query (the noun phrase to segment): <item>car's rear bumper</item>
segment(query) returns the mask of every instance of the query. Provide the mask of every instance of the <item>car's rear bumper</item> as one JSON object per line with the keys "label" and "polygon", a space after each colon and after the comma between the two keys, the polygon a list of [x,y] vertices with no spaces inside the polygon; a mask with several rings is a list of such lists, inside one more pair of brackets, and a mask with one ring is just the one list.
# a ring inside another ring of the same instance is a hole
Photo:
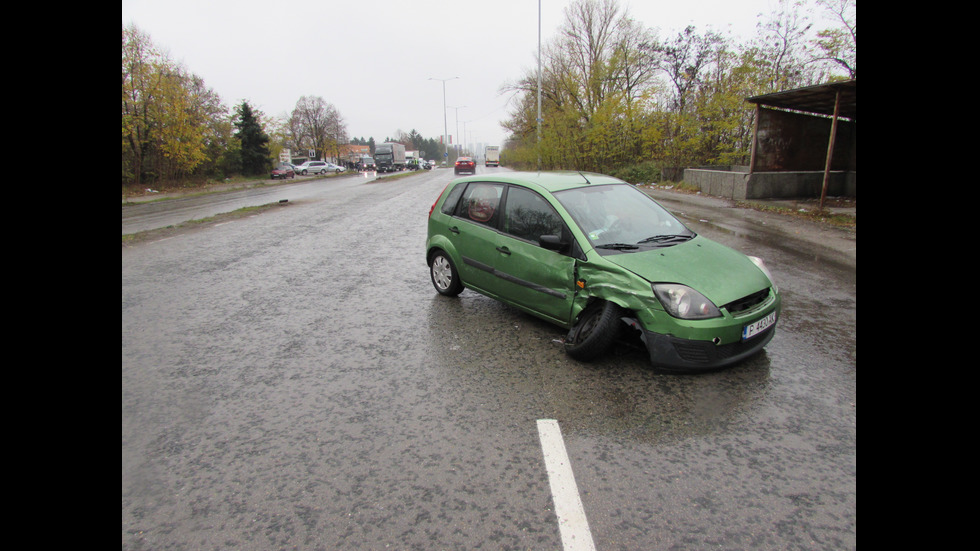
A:
{"label": "car's rear bumper", "polygon": [[681,339],[670,335],[663,335],[649,331],[636,324],[633,326],[641,330],[641,338],[646,346],[652,363],[657,367],[678,371],[708,371],[728,366],[741,361],[761,351],[774,335],[775,324],[761,333],[747,340],[727,344],[717,345],[709,341]]}

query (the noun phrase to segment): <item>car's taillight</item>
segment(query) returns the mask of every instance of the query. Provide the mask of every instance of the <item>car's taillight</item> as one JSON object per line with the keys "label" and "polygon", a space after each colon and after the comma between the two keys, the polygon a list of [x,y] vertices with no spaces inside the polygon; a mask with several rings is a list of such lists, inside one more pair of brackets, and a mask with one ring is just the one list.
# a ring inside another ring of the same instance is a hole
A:
{"label": "car's taillight", "polygon": [[437,197],[436,201],[434,202],[430,208],[429,214],[429,218],[431,218],[431,214],[432,214],[436,205],[441,197],[445,192],[446,188],[448,188],[448,184],[447,184]]}

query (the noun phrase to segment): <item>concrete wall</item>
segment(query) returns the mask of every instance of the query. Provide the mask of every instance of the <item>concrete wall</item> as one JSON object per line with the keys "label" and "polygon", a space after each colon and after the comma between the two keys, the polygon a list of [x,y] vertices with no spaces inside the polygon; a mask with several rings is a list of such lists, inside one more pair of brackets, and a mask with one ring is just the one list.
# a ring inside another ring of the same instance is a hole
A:
{"label": "concrete wall", "polygon": [[[774,198],[787,198],[820,197],[823,183],[823,171],[775,172],[757,172],[749,175],[747,167],[735,166],[727,168],[693,168],[684,170],[684,183],[697,187],[701,192],[709,195],[730,198],[736,200]],[[856,171],[836,171],[829,174],[827,196],[837,196],[856,197]]]}

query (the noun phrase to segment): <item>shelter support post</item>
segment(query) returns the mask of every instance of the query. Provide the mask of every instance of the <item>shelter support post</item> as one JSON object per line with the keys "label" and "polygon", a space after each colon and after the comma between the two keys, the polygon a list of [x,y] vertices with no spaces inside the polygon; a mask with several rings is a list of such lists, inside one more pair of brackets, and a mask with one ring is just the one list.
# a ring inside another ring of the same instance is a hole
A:
{"label": "shelter support post", "polygon": [[758,138],[758,133],[759,119],[761,114],[760,109],[760,104],[755,104],[755,118],[753,126],[751,148],[750,154],[749,171],[750,176],[754,172],[756,157],[756,150]]}
{"label": "shelter support post", "polygon": [[836,91],[834,112],[832,122],[827,153],[821,193],[819,208],[823,210],[829,181],[829,175],[832,162],[839,114],[841,94],[840,90]]}

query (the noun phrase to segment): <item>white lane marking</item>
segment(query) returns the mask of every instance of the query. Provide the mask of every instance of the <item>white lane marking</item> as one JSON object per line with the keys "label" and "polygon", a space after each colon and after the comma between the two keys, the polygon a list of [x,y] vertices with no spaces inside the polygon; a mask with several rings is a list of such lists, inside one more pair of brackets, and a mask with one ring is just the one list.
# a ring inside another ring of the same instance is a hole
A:
{"label": "white lane marking", "polygon": [[557,518],[564,551],[594,551],[595,549],[585,513],[578,493],[573,474],[557,421],[552,419],[538,419],[537,425]]}

